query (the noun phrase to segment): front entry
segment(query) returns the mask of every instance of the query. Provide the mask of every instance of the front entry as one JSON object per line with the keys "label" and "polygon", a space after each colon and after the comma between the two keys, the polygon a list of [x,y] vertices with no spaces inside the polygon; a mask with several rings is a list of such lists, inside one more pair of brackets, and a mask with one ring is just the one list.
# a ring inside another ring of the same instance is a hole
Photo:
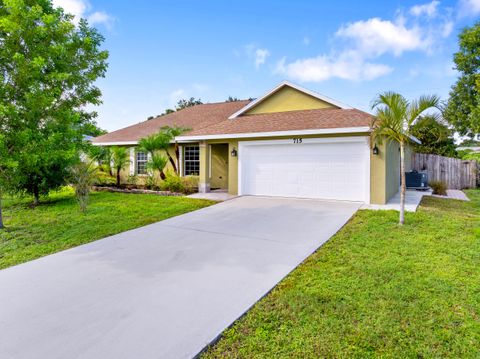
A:
{"label": "front entry", "polygon": [[210,189],[228,189],[228,144],[212,144],[210,154],[211,154],[210,165]]}

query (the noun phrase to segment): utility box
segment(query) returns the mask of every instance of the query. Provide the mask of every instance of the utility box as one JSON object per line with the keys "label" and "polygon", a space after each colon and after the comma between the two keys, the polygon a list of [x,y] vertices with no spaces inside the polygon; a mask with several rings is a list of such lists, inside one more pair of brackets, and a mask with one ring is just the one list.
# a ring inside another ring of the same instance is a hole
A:
{"label": "utility box", "polygon": [[428,176],[426,172],[419,172],[415,170],[413,170],[413,171],[405,173],[406,177],[406,187],[410,189],[414,189],[427,190],[428,188]]}

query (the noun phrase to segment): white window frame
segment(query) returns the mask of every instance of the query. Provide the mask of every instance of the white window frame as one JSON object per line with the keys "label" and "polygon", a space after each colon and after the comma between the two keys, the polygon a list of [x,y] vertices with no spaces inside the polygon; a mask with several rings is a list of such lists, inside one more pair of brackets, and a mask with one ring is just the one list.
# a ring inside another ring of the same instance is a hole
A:
{"label": "white window frame", "polygon": [[[184,145],[183,167],[184,175],[185,176],[191,175],[187,173],[187,163],[190,162],[198,162],[198,174],[196,175],[199,175],[200,171],[200,148],[199,144],[187,144],[189,145]],[[189,147],[196,147],[198,150],[198,160],[187,159],[187,155],[186,153]]]}
{"label": "white window frame", "polygon": [[[135,156],[135,174],[140,176],[144,176],[148,174],[147,166],[148,160],[148,153],[141,151],[136,151]],[[145,172],[143,173],[139,173],[138,168],[139,170],[139,162],[144,163],[145,165]],[[146,159],[139,160],[139,158],[138,158],[140,154],[143,154],[145,158]]]}

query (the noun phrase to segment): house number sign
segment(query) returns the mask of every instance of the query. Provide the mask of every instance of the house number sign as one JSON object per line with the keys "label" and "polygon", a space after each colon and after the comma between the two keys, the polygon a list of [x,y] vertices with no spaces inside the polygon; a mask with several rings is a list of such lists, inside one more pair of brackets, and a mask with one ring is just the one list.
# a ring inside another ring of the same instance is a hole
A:
{"label": "house number sign", "polygon": [[302,138],[293,138],[293,143],[296,144],[301,144],[302,142]]}

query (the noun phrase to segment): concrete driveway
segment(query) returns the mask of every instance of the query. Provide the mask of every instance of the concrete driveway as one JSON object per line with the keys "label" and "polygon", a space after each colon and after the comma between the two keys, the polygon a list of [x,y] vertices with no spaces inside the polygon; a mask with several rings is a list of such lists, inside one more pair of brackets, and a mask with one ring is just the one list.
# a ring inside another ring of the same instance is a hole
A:
{"label": "concrete driveway", "polygon": [[307,257],[342,227],[361,205],[357,203],[254,197],[240,197],[217,205],[127,232],[0,271],[0,359],[47,358],[99,358],[103,359],[140,358],[186,358],[193,357]]}

